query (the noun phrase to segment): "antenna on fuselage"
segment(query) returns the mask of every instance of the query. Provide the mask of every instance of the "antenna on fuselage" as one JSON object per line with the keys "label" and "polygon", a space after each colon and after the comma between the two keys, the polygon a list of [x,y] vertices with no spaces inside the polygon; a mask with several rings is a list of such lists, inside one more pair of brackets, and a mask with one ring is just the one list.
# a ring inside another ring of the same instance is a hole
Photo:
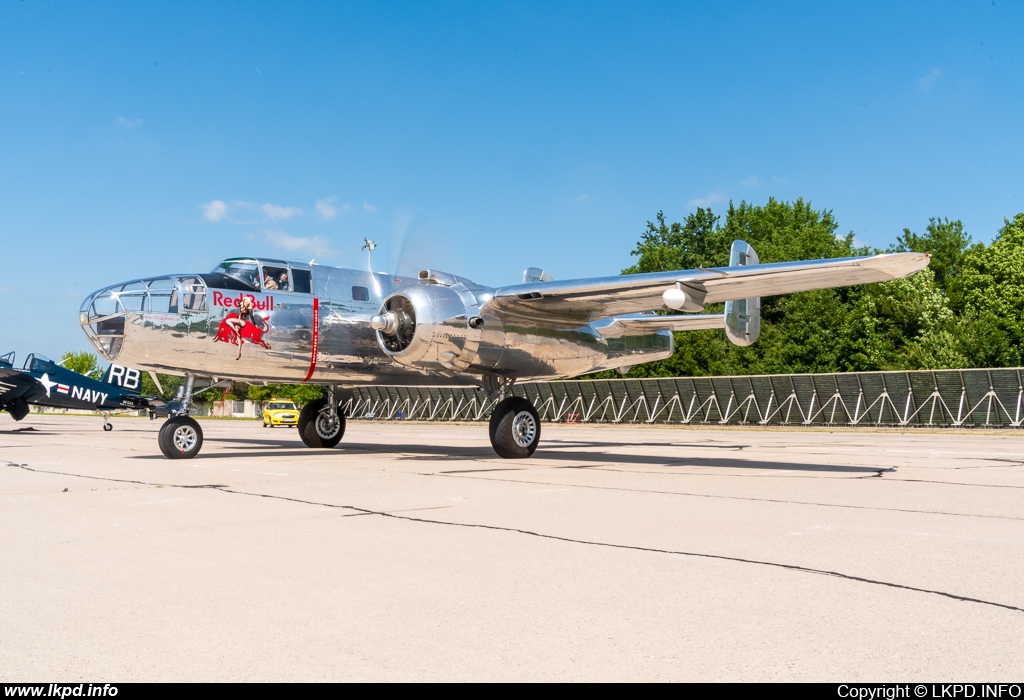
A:
{"label": "antenna on fuselage", "polygon": [[368,238],[364,238],[364,244],[359,250],[366,250],[368,255],[368,271],[371,282],[373,285],[378,299],[382,299],[382,291],[378,280],[372,269],[372,252],[377,246],[377,244]]}
{"label": "antenna on fuselage", "polygon": [[368,254],[368,268],[372,273],[372,252],[377,246],[377,244],[368,238],[364,238],[364,244],[359,250],[366,250]]}

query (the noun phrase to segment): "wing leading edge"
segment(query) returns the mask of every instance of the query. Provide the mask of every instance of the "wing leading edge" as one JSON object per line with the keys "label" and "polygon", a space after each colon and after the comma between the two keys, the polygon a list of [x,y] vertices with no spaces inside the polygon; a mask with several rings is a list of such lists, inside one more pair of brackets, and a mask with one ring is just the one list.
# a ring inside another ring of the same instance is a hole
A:
{"label": "wing leading edge", "polygon": [[665,308],[661,297],[666,290],[677,286],[698,303],[705,304],[860,284],[888,281],[908,276],[928,266],[929,256],[923,253],[895,253],[859,257],[748,265],[558,281],[536,282],[497,288],[488,306],[497,311],[528,317],[537,322],[583,324],[613,316],[620,316]]}

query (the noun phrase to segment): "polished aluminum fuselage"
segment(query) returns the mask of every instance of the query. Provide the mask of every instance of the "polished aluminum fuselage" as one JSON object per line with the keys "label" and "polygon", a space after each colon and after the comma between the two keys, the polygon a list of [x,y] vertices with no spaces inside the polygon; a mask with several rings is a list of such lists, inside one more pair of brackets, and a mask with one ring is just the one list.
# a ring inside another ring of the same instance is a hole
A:
{"label": "polished aluminum fuselage", "polygon": [[[461,280],[453,288],[469,309],[437,323],[458,338],[462,360],[449,367],[419,367],[401,363],[384,349],[369,320],[380,311],[382,301],[395,291],[429,287],[421,280],[326,266],[291,263],[293,269],[308,268],[312,279],[310,292],[244,289],[209,275],[177,275],[116,285],[92,294],[82,306],[82,327],[102,355],[121,364],[161,373],[187,374],[272,383],[429,385],[476,384],[486,373],[521,380],[566,377],[666,358],[673,350],[673,335],[668,331],[602,332],[602,321],[568,328],[489,308],[494,290]],[[242,340],[240,356],[224,320],[237,314],[243,297],[252,301],[263,344]],[[477,314],[483,321],[479,329],[468,329],[467,318]],[[172,280],[176,304],[165,302],[168,280]]]}

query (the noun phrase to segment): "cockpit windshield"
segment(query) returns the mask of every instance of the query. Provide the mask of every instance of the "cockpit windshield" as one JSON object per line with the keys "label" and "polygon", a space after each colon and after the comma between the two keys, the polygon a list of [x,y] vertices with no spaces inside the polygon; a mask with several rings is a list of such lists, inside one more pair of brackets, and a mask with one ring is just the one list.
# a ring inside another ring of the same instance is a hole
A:
{"label": "cockpit windshield", "polygon": [[211,272],[223,274],[238,280],[248,285],[257,291],[261,289],[258,266],[256,262],[252,260],[226,260],[214,268]]}
{"label": "cockpit windshield", "polygon": [[54,371],[55,363],[44,355],[38,354],[30,354],[26,359],[23,369],[27,371],[43,372]]}

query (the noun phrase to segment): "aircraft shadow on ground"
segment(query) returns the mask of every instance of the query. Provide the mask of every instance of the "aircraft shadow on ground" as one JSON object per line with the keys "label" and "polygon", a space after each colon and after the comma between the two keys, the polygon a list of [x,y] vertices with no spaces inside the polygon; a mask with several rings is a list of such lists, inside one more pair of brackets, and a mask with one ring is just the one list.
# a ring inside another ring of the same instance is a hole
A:
{"label": "aircraft shadow on ground", "polygon": [[[607,453],[600,449],[616,446],[638,447],[631,443],[618,443],[573,441],[573,447],[590,447],[594,450],[564,449],[559,445],[542,446],[529,460],[500,460],[489,447],[415,444],[342,442],[334,449],[322,450],[306,448],[296,439],[275,439],[269,438],[208,438],[207,443],[229,443],[234,449],[221,452],[202,452],[197,459],[294,457],[343,459],[345,455],[375,454],[389,455],[398,460],[437,462],[494,460],[503,470],[528,468],[532,466],[581,469],[625,465],[657,466],[673,468],[690,467],[841,473],[855,475],[871,475],[879,472],[879,467],[804,463],[735,458]],[[690,444],[674,445],[658,444],[657,448],[703,448],[707,446]],[[161,454],[133,456],[137,459],[165,459]],[[550,465],[552,461],[573,461],[573,465]]]}

